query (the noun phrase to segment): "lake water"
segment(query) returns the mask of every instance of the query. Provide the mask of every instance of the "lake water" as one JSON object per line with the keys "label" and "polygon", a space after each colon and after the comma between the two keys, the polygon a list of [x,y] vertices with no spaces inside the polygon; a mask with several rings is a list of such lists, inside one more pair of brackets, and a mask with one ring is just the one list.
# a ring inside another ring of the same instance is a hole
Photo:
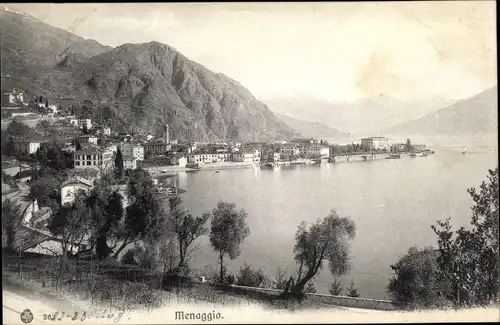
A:
{"label": "lake water", "polygon": [[[275,170],[245,169],[181,173],[178,177],[178,185],[188,191],[182,195],[187,209],[195,215],[213,210],[219,200],[234,202],[237,207],[247,210],[251,234],[241,246],[241,255],[234,261],[228,261],[229,270],[236,273],[245,261],[255,268],[264,267],[267,276],[274,276],[279,265],[293,273],[295,269],[293,257],[294,235],[299,224],[303,221],[312,222],[327,215],[330,209],[336,209],[339,215],[351,218],[356,224],[356,237],[352,243],[352,268],[349,274],[340,279],[347,287],[352,280],[363,298],[387,299],[386,287],[392,274],[390,266],[412,246],[436,245],[436,237],[430,226],[440,219],[451,218],[454,227],[467,226],[470,221],[472,201],[466,190],[471,186],[478,187],[482,181],[486,180],[487,170],[497,167],[497,146],[468,147],[466,155],[462,154],[462,146],[433,147],[436,153],[427,157],[330,164],[284,168]],[[199,247],[192,257],[191,267],[202,269],[217,268],[217,256],[211,248],[207,236],[199,241]],[[327,293],[332,279],[326,264],[319,276],[313,280],[318,293]]]}

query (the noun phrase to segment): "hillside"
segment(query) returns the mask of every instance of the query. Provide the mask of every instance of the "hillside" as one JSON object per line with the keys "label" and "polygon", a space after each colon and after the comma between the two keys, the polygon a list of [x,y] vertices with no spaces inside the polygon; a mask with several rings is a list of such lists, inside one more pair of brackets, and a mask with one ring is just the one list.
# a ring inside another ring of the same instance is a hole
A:
{"label": "hillside", "polygon": [[349,139],[349,134],[340,131],[332,127],[322,124],[318,122],[311,122],[293,118],[289,116],[282,114],[276,113],[276,117],[277,116],[288,125],[305,137],[312,137],[318,139],[333,139],[341,141]]}
{"label": "hillside", "polygon": [[159,135],[163,132],[166,123],[170,125],[171,136],[180,140],[203,140],[234,139],[242,141],[254,141],[287,138],[296,135],[295,131],[276,117],[265,104],[258,101],[250,92],[237,82],[222,74],[212,72],[199,64],[190,60],[170,46],[155,42],[140,44],[125,44],[113,49],[101,45],[94,41],[85,40],[72,34],[50,26],[23,14],[2,10],[0,16],[0,25],[2,29],[2,61],[13,61],[2,67],[2,75],[9,74],[11,78],[1,78],[6,87],[16,87],[28,92],[44,94],[50,98],[70,97],[82,101],[86,100],[95,118],[105,120],[116,130],[130,129],[141,133],[146,132]]}
{"label": "hillside", "polygon": [[419,119],[386,129],[383,133],[389,135],[399,135],[403,136],[418,135],[477,135],[496,134],[498,131],[497,125],[498,99],[498,92],[497,85],[470,98],[459,101],[452,105],[428,114]]}

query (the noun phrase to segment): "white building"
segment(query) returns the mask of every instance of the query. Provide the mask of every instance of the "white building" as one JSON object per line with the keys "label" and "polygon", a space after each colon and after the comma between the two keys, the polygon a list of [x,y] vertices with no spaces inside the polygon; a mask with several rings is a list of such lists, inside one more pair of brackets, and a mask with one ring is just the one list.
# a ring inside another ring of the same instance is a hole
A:
{"label": "white building", "polygon": [[17,152],[22,153],[27,155],[36,153],[36,151],[40,148],[41,144],[42,143],[37,141],[23,140],[16,140],[18,141],[14,141],[14,150]]}
{"label": "white building", "polygon": [[88,145],[79,150],[74,152],[74,169],[92,168],[96,168],[102,170],[112,167],[112,162],[113,152],[110,150],[100,148],[94,146]]}
{"label": "white building", "polygon": [[66,181],[61,184],[61,205],[70,204],[74,202],[75,196],[78,191],[81,190],[87,193],[93,186],[92,182],[82,177],[73,177]]}
{"label": "white building", "polygon": [[230,161],[231,157],[231,154],[227,152],[223,153],[194,153],[188,154],[188,163],[213,163]]}
{"label": "white building", "polygon": [[86,126],[86,128],[90,130],[92,127],[92,123],[91,119],[79,119],[74,118],[70,119],[70,124],[78,127],[82,129]]}
{"label": "white building", "polygon": [[137,161],[138,159],[132,156],[126,155],[124,155],[123,158],[123,165],[124,169],[137,169]]}
{"label": "white building", "polygon": [[280,153],[282,157],[299,156],[300,152],[299,148],[294,144],[285,144],[287,145],[283,145],[280,150]]}
{"label": "white building", "polygon": [[105,135],[110,136],[111,134],[111,128],[109,127],[103,127],[102,130],[103,135]]}
{"label": "white building", "polygon": [[13,91],[8,91],[2,94],[2,103],[9,104],[22,104],[24,101],[24,94],[21,92],[19,92],[15,89],[11,90]]}
{"label": "white building", "polygon": [[371,137],[367,138],[362,138],[361,141],[361,146],[366,149],[368,150],[372,150],[385,149],[389,147],[389,142],[387,138],[385,137]]}
{"label": "white building", "polygon": [[84,144],[90,144],[97,145],[98,143],[98,138],[94,136],[90,135],[84,135],[75,139],[75,143]]}
{"label": "white building", "polygon": [[142,161],[144,160],[144,148],[142,145],[131,143],[124,143],[121,147],[122,155],[124,156],[128,156],[135,157],[137,160]]}
{"label": "white building", "polygon": [[254,154],[249,152],[245,152],[241,151],[242,152],[233,152],[233,161],[236,162],[253,162],[254,160]]}

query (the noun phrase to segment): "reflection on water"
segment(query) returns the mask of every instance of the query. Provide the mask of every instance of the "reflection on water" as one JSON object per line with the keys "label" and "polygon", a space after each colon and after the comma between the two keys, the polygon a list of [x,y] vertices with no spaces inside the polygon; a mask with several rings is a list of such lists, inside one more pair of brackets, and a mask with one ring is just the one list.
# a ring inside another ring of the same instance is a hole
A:
{"label": "reflection on water", "polygon": [[[247,212],[251,234],[241,247],[241,255],[237,260],[228,262],[229,270],[236,273],[245,261],[256,268],[264,267],[268,276],[275,276],[277,266],[282,266],[293,272],[295,265],[293,259],[294,234],[301,221],[311,222],[328,214],[329,210],[335,208],[341,216],[351,217],[356,223],[357,229],[356,237],[352,245],[352,271],[340,280],[348,286],[352,279],[363,297],[387,299],[386,286],[392,273],[390,266],[414,244],[420,247],[436,244],[436,238],[430,227],[436,220],[451,217],[454,227],[467,226],[470,220],[470,208],[472,201],[465,190],[472,186],[478,186],[486,179],[487,169],[497,167],[497,148],[468,146],[468,153],[463,156],[459,147],[432,148],[437,153],[424,158],[329,164],[314,166],[286,167],[272,170],[245,169],[223,170],[219,173],[204,171],[178,175],[179,187],[189,191],[182,195],[187,209],[196,215],[212,210],[219,200],[235,202],[238,208],[244,208]],[[203,238],[192,260],[193,267],[200,268],[210,264],[216,267],[217,257],[210,247],[208,238]],[[332,280],[327,265],[314,281],[319,293],[327,293]]]}

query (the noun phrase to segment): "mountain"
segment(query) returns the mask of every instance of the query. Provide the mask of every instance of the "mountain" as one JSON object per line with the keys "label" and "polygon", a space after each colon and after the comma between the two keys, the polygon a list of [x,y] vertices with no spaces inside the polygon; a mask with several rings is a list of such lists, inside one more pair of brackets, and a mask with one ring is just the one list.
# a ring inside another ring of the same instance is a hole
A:
{"label": "mountain", "polygon": [[3,9],[0,14],[0,26],[2,30],[2,61],[13,61],[2,68],[2,76],[9,74],[10,78],[1,78],[8,87],[16,87],[30,93],[40,94],[51,99],[70,97],[84,104],[93,118],[110,124],[116,130],[127,130],[143,133],[162,134],[167,123],[170,127],[171,137],[181,140],[208,140],[231,139],[243,141],[255,141],[288,138],[297,134],[294,130],[274,115],[265,104],[258,101],[249,91],[236,81],[220,73],[215,73],[186,57],[170,46],[156,42],[137,44],[127,44],[114,48],[105,47],[94,41],[87,40],[48,25],[31,17]]}
{"label": "mountain", "polygon": [[444,98],[435,96],[430,96],[410,101],[400,99],[387,95],[382,95],[376,98],[372,98],[351,102],[330,102],[323,99],[312,97],[307,95],[303,95],[296,98],[277,98],[266,100],[266,103],[272,108],[274,112],[293,115],[295,118],[310,121],[320,121],[324,124],[355,134],[366,136],[370,136],[375,135],[380,130],[412,120],[419,118],[428,113],[449,105],[455,101]]}
{"label": "mountain", "polygon": [[467,136],[472,135],[478,135],[497,134],[498,130],[497,122],[498,102],[498,92],[497,85],[470,98],[459,101],[452,105],[428,114],[423,117],[385,130],[383,134],[408,136],[413,135],[463,135]]}
{"label": "mountain", "polygon": [[332,139],[342,141],[349,139],[349,134],[340,131],[332,127],[322,124],[318,122],[311,122],[293,118],[287,115],[276,113],[277,116],[288,125],[305,137],[312,137],[318,139]]}

